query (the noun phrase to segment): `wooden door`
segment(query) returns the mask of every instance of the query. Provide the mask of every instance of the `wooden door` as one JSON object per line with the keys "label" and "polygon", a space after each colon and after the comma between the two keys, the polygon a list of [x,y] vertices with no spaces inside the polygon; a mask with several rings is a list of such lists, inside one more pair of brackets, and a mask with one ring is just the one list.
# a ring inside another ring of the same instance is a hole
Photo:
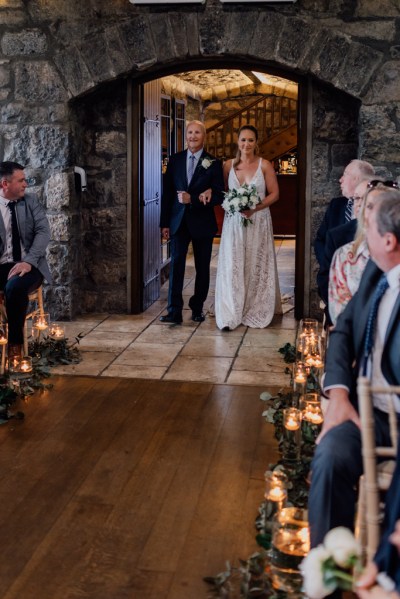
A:
{"label": "wooden door", "polygon": [[143,85],[143,105],[142,166],[142,235],[143,245],[142,268],[142,311],[146,310],[151,304],[159,298],[160,294],[161,241],[159,224],[161,203],[161,177],[162,173],[161,154],[161,130],[160,123],[161,101],[161,80],[154,80]]}

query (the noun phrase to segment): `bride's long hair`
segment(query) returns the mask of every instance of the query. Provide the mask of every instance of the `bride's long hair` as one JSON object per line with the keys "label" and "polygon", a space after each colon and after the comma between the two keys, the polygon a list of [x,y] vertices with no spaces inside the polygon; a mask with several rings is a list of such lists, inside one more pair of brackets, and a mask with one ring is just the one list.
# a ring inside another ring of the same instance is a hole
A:
{"label": "bride's long hair", "polygon": [[[239,130],[237,136],[238,134],[238,140],[239,140],[241,132],[244,130],[249,130],[254,133],[256,140],[256,142],[258,141],[258,132],[256,128],[254,126],[250,125],[243,125]],[[240,163],[241,157],[241,153],[238,145],[237,153],[233,161],[233,166],[234,168]],[[259,149],[257,143],[256,144],[254,150],[256,157],[258,154]]]}

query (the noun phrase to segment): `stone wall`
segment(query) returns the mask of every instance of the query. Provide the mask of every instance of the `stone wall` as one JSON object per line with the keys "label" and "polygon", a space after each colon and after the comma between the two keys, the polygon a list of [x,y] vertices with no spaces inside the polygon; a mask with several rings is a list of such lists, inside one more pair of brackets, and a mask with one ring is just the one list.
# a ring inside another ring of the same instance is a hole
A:
{"label": "stone wall", "polygon": [[[126,190],[123,181],[126,168],[123,83],[129,77],[134,80],[194,68],[239,68],[275,72],[290,79],[311,80],[314,93],[312,183],[306,194],[315,216],[308,246],[311,255],[311,240],[324,206],[337,189],[337,178],[346,159],[355,155],[370,161],[389,176],[399,176],[400,120],[399,106],[400,38],[400,6],[397,0],[299,0],[294,4],[223,5],[217,0],[207,0],[204,5],[136,6],[125,0],[68,1],[54,0],[3,0],[0,5],[0,158],[20,161],[27,165],[27,173],[49,213],[52,235],[49,255],[56,282],[49,292],[54,316],[70,317],[78,310],[107,309],[124,312],[125,266],[124,257],[117,254],[126,237],[120,222],[126,208]],[[89,192],[85,196],[75,192],[73,165],[88,154]],[[103,98],[109,94],[110,102],[101,109],[95,107],[97,89]],[[94,263],[100,255],[103,267]],[[99,233],[98,224],[105,226]]]}

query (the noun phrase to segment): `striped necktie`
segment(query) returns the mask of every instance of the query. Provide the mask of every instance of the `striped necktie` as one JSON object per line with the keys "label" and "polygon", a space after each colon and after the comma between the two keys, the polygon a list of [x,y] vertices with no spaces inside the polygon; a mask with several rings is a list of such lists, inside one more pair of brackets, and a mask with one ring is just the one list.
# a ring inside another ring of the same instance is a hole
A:
{"label": "striped necktie", "polygon": [[363,376],[366,376],[367,370],[368,360],[373,348],[375,335],[376,322],[379,305],[382,298],[389,286],[387,279],[386,274],[382,274],[375,289],[370,308],[366,329],[364,344]]}
{"label": "striped necktie", "polygon": [[347,203],[345,209],[345,222],[348,222],[352,220],[353,218],[353,206],[354,202],[353,198],[349,198],[347,201]]}
{"label": "striped necktie", "polygon": [[10,209],[11,215],[11,227],[12,237],[13,259],[14,262],[21,262],[21,245],[19,232],[16,213],[16,202],[10,201],[8,204],[8,208]]}
{"label": "striped necktie", "polygon": [[190,184],[192,178],[194,173],[195,167],[195,157],[192,153],[189,158],[188,172],[187,175],[188,180],[188,184]]}

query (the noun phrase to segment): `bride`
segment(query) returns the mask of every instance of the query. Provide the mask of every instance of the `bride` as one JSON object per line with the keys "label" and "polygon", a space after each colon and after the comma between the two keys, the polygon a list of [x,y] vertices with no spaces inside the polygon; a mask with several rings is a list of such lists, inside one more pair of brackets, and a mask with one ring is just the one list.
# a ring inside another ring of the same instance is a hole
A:
{"label": "bride", "polygon": [[[264,328],[270,323],[275,313],[282,313],[271,217],[269,207],[279,199],[279,189],[274,169],[270,162],[257,156],[257,145],[258,133],[256,128],[250,125],[243,125],[238,132],[238,151],[235,159],[228,160],[224,165],[225,188],[238,189],[245,183],[255,185],[261,201],[254,210],[249,210],[229,216],[225,216],[220,244],[217,273],[215,299],[215,311],[217,327],[224,330],[233,330],[241,324],[255,328]],[[243,226],[242,219],[251,219],[247,226]]]}

